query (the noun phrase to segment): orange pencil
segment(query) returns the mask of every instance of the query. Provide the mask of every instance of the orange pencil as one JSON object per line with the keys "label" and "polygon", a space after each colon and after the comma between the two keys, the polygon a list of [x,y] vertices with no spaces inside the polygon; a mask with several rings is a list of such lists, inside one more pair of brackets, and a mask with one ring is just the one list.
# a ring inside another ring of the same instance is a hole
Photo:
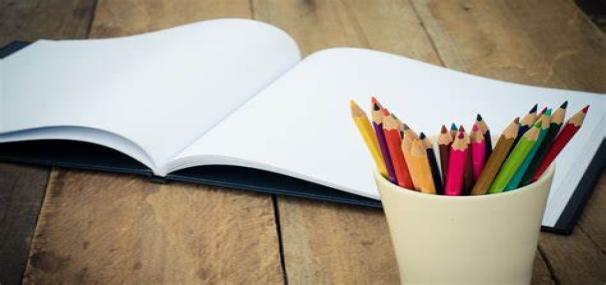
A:
{"label": "orange pencil", "polygon": [[431,170],[427,155],[427,152],[420,139],[416,139],[412,142],[411,149],[411,153],[410,158],[409,165],[411,169],[415,169],[414,173],[417,175],[416,179],[419,183],[418,187],[420,191],[424,193],[435,194],[436,192]]}
{"label": "orange pencil", "polygon": [[[404,124],[403,127],[404,129],[402,133],[403,136],[401,144],[401,149],[404,156],[404,160],[408,163],[411,159],[411,150],[412,144],[414,140],[418,139],[417,134],[411,129],[410,129],[408,125]],[[420,191],[420,182],[418,179],[419,175],[416,173],[416,169],[409,167],[409,172],[410,176],[414,189]]]}
{"label": "orange pencil", "polygon": [[409,189],[414,189],[414,188],[404,156],[401,148],[400,125],[394,117],[386,112],[383,121],[383,125],[384,133],[394,169],[396,177],[397,184],[402,187]]}

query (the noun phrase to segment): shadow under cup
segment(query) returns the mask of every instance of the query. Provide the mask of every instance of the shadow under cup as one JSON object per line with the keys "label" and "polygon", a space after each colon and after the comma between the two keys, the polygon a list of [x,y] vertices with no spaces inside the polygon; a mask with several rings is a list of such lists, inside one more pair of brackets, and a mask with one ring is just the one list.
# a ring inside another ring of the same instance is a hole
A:
{"label": "shadow under cup", "polygon": [[473,196],[447,196],[427,194],[402,188],[393,184],[375,171],[375,178],[381,197],[397,259],[402,283],[496,284],[529,284],[532,277],[534,258],[543,215],[555,168],[553,163],[539,180],[526,186],[502,193]]}

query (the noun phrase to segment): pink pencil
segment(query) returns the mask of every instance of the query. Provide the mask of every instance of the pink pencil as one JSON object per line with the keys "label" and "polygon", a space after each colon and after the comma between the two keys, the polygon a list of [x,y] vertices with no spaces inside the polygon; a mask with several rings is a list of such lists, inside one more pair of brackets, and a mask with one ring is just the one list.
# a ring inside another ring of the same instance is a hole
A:
{"label": "pink pencil", "polygon": [[466,162],[467,157],[468,145],[464,138],[464,131],[460,130],[459,131],[452,145],[450,153],[446,183],[445,190],[445,195],[456,196],[461,195],[462,191],[464,170]]}
{"label": "pink pencil", "polygon": [[473,126],[470,138],[471,142],[471,147],[472,169],[473,175],[475,180],[477,181],[484,167],[486,159],[486,142],[477,122]]}

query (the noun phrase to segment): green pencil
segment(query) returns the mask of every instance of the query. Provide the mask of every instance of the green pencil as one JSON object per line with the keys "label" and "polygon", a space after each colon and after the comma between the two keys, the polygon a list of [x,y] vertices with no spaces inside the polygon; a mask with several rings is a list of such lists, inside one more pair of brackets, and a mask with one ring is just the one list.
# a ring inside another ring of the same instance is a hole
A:
{"label": "green pencil", "polygon": [[551,109],[547,109],[545,113],[539,118],[535,124],[535,127],[540,127],[540,130],[538,138],[530,151],[528,155],[524,160],[522,164],[516,172],[514,176],[506,186],[505,191],[513,190],[519,187],[523,177],[530,164],[533,160],[543,140],[548,132],[550,125]]}
{"label": "green pencil", "polygon": [[550,147],[553,141],[557,135],[562,125],[565,115],[568,102],[566,100],[561,106],[552,113],[550,127],[537,152],[534,160],[530,164],[522,180],[522,185],[526,185],[530,183],[530,180],[534,174],[540,163]]}
{"label": "green pencil", "polygon": [[488,194],[504,192],[505,188],[527,156],[538,138],[540,130],[539,126],[534,126],[525,132],[516,145],[503,165],[494,181],[489,189]]}

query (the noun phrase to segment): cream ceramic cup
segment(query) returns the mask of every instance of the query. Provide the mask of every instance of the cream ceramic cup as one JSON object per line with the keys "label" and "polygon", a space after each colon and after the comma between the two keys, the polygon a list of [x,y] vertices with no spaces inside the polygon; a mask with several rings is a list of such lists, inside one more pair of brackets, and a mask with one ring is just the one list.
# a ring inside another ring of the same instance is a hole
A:
{"label": "cream ceramic cup", "polygon": [[391,183],[376,171],[374,175],[381,197],[395,251],[400,273],[400,279],[403,284],[529,284],[532,277],[533,265],[544,209],[554,173],[555,166],[552,164],[546,172],[538,181],[521,188],[503,193],[474,196],[447,196],[427,194],[405,189]]}

